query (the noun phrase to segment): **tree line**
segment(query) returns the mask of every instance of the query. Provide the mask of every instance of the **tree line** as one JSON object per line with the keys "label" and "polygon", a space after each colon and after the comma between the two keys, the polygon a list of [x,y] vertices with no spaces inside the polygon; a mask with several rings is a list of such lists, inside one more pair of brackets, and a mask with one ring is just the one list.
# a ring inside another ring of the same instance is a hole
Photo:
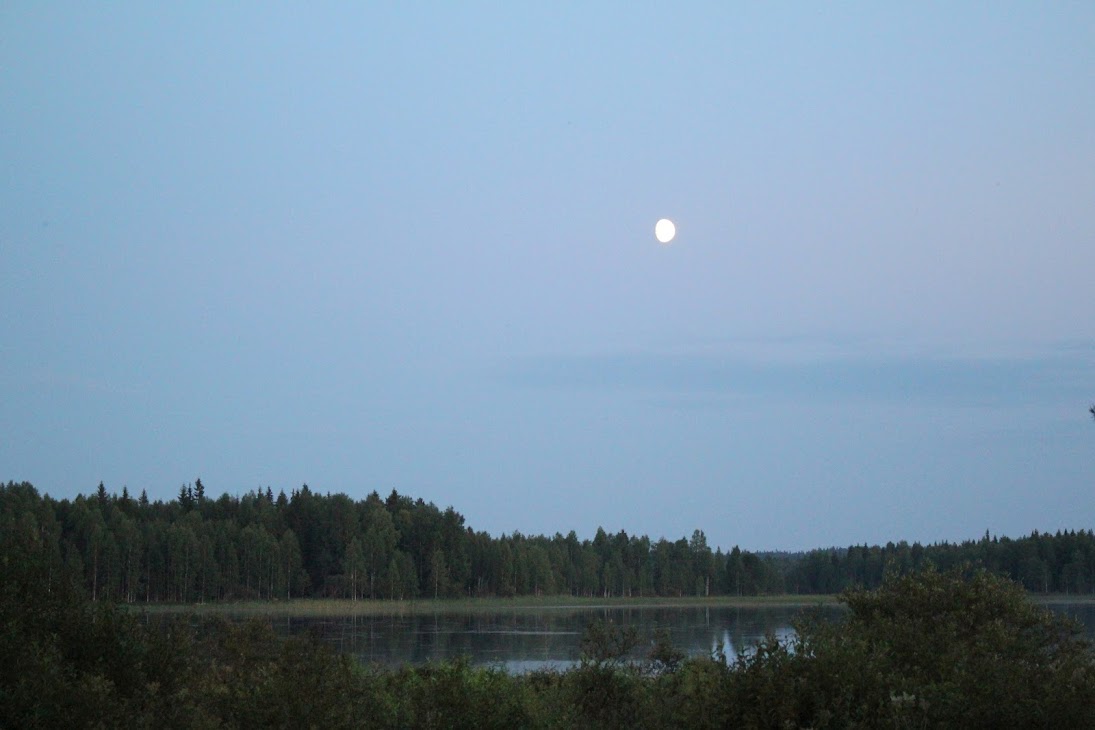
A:
{"label": "tree line", "polygon": [[674,541],[597,530],[594,538],[580,540],[574,532],[550,536],[492,535],[470,528],[459,512],[392,491],[385,499],[375,491],[358,501],[344,494],[319,494],[305,485],[288,495],[268,489],[210,499],[199,479],[180,488],[177,500],[162,501],[109,492],[102,483],[94,493],[56,501],[25,482],[0,484],[0,532],[8,544],[42,562],[47,583],[65,575],[76,576],[91,599],[124,602],[190,602],[307,597],[404,600],[422,598],[551,595],[616,597],[793,594],[832,594],[854,586],[876,588],[887,575],[906,575],[930,564],[945,569],[966,562],[1010,578],[1035,592],[1095,593],[1095,535],[1091,530],[1033,534],[1017,539],[985,537],[961,543],[861,545],[796,553],[758,553],[738,548],[712,550],[702,529]]}

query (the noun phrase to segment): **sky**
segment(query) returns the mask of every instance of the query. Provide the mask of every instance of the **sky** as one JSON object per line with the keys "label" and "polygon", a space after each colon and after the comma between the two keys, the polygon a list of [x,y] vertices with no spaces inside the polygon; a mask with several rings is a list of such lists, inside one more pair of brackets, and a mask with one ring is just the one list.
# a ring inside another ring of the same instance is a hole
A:
{"label": "sky", "polygon": [[[12,2],[0,9],[0,480],[26,480],[58,499],[106,487],[168,500],[199,476],[211,494],[300,488],[360,497],[393,490],[457,509],[476,530],[592,536],[597,528],[676,539],[702,528],[711,545],[771,551],[904,540],[928,542],[1095,527],[1095,247],[1095,5],[1088,3],[113,3]],[[653,224],[666,216],[678,225],[672,244],[657,243]]]}

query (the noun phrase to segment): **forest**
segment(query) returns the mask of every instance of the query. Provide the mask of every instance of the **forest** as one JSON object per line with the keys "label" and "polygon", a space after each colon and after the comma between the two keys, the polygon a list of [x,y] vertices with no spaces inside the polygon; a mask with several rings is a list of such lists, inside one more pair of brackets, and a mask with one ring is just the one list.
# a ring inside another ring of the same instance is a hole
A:
{"label": "forest", "polygon": [[674,541],[598,530],[592,539],[581,539],[572,531],[548,536],[504,535],[497,537],[472,529],[458,511],[392,492],[384,499],[374,491],[358,501],[344,494],[318,494],[305,485],[287,495],[266,490],[209,498],[200,479],[181,487],[177,499],[167,502],[109,492],[102,483],[89,495],[57,501],[25,482],[0,484],[0,531],[8,555],[14,547],[41,555],[47,582],[62,574],[76,576],[91,599],[128,603],[275,600],[309,597],[404,600],[430,598],[559,595],[607,597],[832,594],[852,587],[877,588],[887,575],[906,575],[930,564],[942,570],[966,563],[1014,580],[1031,592],[1081,594],[1095,592],[1095,534],[1090,530],[1037,533],[1015,539],[988,535],[961,543],[867,545],[821,548],[801,553],[755,553],[737,547],[712,549],[701,529]]}

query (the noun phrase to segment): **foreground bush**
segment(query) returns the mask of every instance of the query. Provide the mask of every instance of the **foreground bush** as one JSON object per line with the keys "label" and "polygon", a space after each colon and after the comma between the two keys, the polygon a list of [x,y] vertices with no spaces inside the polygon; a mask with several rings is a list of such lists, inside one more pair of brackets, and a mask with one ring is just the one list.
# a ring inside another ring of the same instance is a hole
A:
{"label": "foreground bush", "polygon": [[797,638],[785,646],[768,639],[755,654],[738,659],[727,683],[735,722],[758,726],[790,725],[820,727],[1095,727],[1095,665],[1089,645],[1080,637],[1080,627],[1032,604],[1018,585],[982,571],[965,575],[959,570],[943,573],[932,570],[888,580],[876,591],[850,591],[841,596],[850,610],[845,620],[836,624],[808,617],[797,624]]}

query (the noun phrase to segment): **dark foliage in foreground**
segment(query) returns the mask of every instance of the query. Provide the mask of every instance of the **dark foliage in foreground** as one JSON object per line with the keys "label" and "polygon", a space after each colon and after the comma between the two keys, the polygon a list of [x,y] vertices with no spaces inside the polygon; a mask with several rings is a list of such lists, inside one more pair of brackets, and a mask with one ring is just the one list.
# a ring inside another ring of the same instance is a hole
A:
{"label": "dark foliage in foreground", "polygon": [[886,581],[879,590],[846,592],[847,618],[838,624],[805,617],[789,644],[770,637],[731,663],[720,655],[687,659],[658,636],[646,662],[627,659],[639,638],[630,629],[602,624],[591,626],[582,644],[582,661],[572,670],[512,676],[498,669],[472,667],[464,661],[388,670],[362,666],[311,639],[278,639],[268,624],[215,621],[200,627],[188,620],[149,625],[137,614],[87,600],[76,582],[38,558],[35,544],[12,541],[10,532],[0,537],[0,727],[326,727],[331,728],[812,727],[816,728],[877,727],[1095,727],[1095,661],[1075,627],[1030,604],[1020,586],[982,571],[926,571]]}

